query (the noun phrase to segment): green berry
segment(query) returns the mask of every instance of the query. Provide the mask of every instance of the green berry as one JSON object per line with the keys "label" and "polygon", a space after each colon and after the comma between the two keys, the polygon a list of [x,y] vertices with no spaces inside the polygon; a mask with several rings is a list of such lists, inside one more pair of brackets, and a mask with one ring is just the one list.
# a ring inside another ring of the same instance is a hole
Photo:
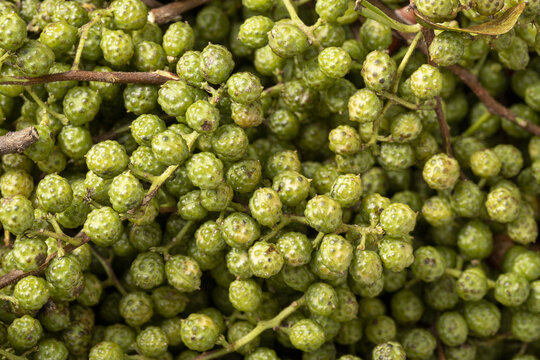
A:
{"label": "green berry", "polygon": [[520,202],[519,197],[510,189],[503,187],[498,187],[488,193],[485,203],[486,210],[490,218],[501,223],[508,223],[513,221],[519,216]]}
{"label": "green berry", "polygon": [[419,328],[416,328],[409,331],[403,336],[401,341],[402,343],[408,358],[413,359],[426,359],[430,357],[434,352],[437,346],[436,338],[427,330]]}
{"label": "green berry", "polygon": [[462,272],[456,284],[456,292],[460,298],[466,301],[478,301],[482,299],[488,292],[488,288],[487,279],[483,271],[478,268],[471,268]]}
{"label": "green berry", "polygon": [[495,304],[492,303],[485,300],[481,300],[477,302],[466,302],[464,308],[464,316],[470,331],[472,335],[484,338],[492,336],[498,332],[501,322],[501,315],[500,311]]}
{"label": "green berry", "polygon": [[255,311],[260,305],[262,301],[262,290],[260,286],[252,279],[239,279],[233,281],[229,286],[229,299],[234,308],[241,311],[247,312],[251,311]]}
{"label": "green berry", "polygon": [[119,360],[123,359],[124,355],[122,348],[117,344],[113,342],[107,341],[103,341],[91,347],[89,354],[89,360],[104,360],[108,359],[113,360]]}
{"label": "green berry", "polygon": [[154,326],[149,326],[143,330],[137,335],[136,342],[137,348],[140,353],[145,356],[152,357],[158,357],[164,355],[168,348],[167,337],[161,328]]}
{"label": "green berry", "polygon": [[391,235],[406,235],[414,230],[416,223],[416,213],[407,205],[398,203],[394,203],[386,207],[380,214],[380,222],[386,234]]}
{"label": "green berry", "polygon": [[274,53],[283,58],[288,58],[293,57],[302,53],[308,49],[310,44],[307,35],[299,28],[296,25],[284,22],[276,23],[268,35],[268,44]]}
{"label": "green berry", "polygon": [[452,189],[458,180],[460,169],[458,163],[455,159],[449,157],[445,154],[436,154],[429,159],[424,165],[423,172],[423,177],[429,187],[438,190]]}
{"label": "green berry", "polygon": [[382,279],[383,270],[381,260],[379,256],[375,251],[356,249],[349,271],[350,276],[354,279],[354,281],[360,284],[369,285],[374,283],[380,279]]}
{"label": "green berry", "polygon": [[181,255],[174,255],[167,260],[165,264],[165,273],[168,281],[173,287],[182,292],[192,292],[196,290],[200,287],[202,273],[200,268],[196,261],[187,256]]}
{"label": "green berry", "polygon": [[18,303],[22,308],[30,310],[39,310],[48,301],[50,293],[48,285],[45,279],[31,275],[18,281],[13,290],[13,297],[17,299]]}
{"label": "green berry", "polygon": [[511,322],[511,331],[513,335],[520,341],[527,343],[531,343],[536,342],[540,339],[540,314],[523,311],[519,311],[513,314]]}
{"label": "green berry", "polygon": [[413,94],[417,97],[421,99],[430,99],[440,95],[442,88],[442,76],[438,68],[432,66],[427,64],[424,64],[413,73],[410,78],[411,80],[411,87]]}
{"label": "green berry", "polygon": [[529,284],[526,278],[514,273],[502,273],[497,279],[494,291],[494,296],[497,301],[505,306],[518,306],[526,301],[530,290]]}
{"label": "green berry", "polygon": [[131,292],[124,296],[122,298],[119,304],[119,311],[121,315],[125,320],[128,325],[135,327],[141,326],[152,318],[153,314],[153,308],[151,296],[143,292],[138,291],[136,292]]}
{"label": "green berry", "polygon": [[24,73],[29,76],[42,76],[48,74],[49,70],[53,64],[55,57],[53,51],[46,45],[34,40],[28,40],[18,49],[16,54],[17,60],[17,64]]}
{"label": "green berry", "polygon": [[43,335],[43,329],[39,321],[29,315],[25,315],[14,320],[7,329],[7,339],[13,348],[19,350],[26,350],[36,346],[38,342]]}
{"label": "green berry", "polygon": [[393,272],[399,272],[411,266],[414,261],[413,248],[408,242],[402,240],[390,238],[385,238],[378,244],[378,253],[385,268]]}
{"label": "green berry", "polygon": [[238,35],[238,39],[246,46],[253,49],[263,48],[268,42],[268,38],[267,33],[274,27],[274,23],[269,17],[263,16],[258,15],[247,18],[240,26]]}
{"label": "green berry", "polygon": [[434,22],[442,22],[447,21],[453,19],[456,15],[458,9],[459,1],[457,0],[447,0],[438,2],[434,2],[429,0],[416,0],[415,5],[419,12],[430,20]]}
{"label": "green berry", "polygon": [[318,56],[318,63],[321,70],[324,73],[328,76],[334,78],[339,78],[343,77],[350,71],[352,60],[348,52],[344,49],[340,47],[328,47],[323,50]]}
{"label": "green berry", "polygon": [[305,294],[306,298],[306,304],[309,310],[313,314],[323,316],[327,316],[331,315],[334,310],[337,306],[337,294],[334,288],[326,283],[319,282],[311,285],[307,290]]}
{"label": "green berry", "polygon": [[191,104],[187,109],[186,114],[186,121],[189,127],[198,132],[213,132],[218,128],[220,120],[220,116],[219,111],[216,106],[205,100],[199,100]]}
{"label": "green berry", "polygon": [[212,348],[218,339],[219,331],[216,325],[211,318],[204,314],[192,313],[182,322],[181,331],[182,342],[190,349],[198,351],[206,351]]}
{"label": "green berry", "polygon": [[362,75],[365,83],[368,88],[374,91],[387,91],[392,87],[396,73],[396,64],[392,58],[386,53],[376,50],[368,54],[363,64],[362,71]]}
{"label": "green berry", "polygon": [[437,319],[436,324],[437,333],[443,344],[450,347],[455,347],[464,344],[467,339],[468,333],[468,329],[467,324],[464,318],[460,313],[456,312],[445,312]]}
{"label": "green berry", "polygon": [[461,59],[465,50],[465,42],[462,35],[460,33],[451,31],[443,31],[434,38],[429,48],[429,52],[432,59],[435,62],[440,66],[444,67],[453,65],[459,62]]}
{"label": "green berry", "polygon": [[295,322],[289,330],[289,339],[295,348],[305,352],[310,352],[316,350],[321,347],[325,340],[325,333],[321,326],[312,320],[306,319]]}
{"label": "green berry", "polygon": [[284,259],[282,254],[278,250],[274,244],[263,241],[258,241],[251,246],[248,252],[250,268],[253,274],[258,277],[265,278],[269,278],[279,273],[284,263]]}
{"label": "green berry", "polygon": [[326,233],[331,233],[337,230],[337,228],[341,225],[342,219],[342,209],[338,202],[324,195],[320,195],[309,200],[306,206],[304,213],[309,225],[318,231]]}
{"label": "green berry", "polygon": [[98,245],[104,247],[113,245],[117,241],[119,240],[123,232],[123,226],[118,213],[109,207],[104,207],[92,210],[88,215],[83,227],[83,231],[88,235],[93,242]]}
{"label": "green berry", "polygon": [[374,360],[406,360],[406,353],[401,344],[397,342],[392,341],[388,341],[380,344],[374,347],[372,354]]}
{"label": "green berry", "polygon": [[390,341],[395,338],[397,329],[395,322],[392,318],[384,315],[380,315],[372,318],[367,321],[365,328],[365,334],[367,338],[371,343],[376,344],[380,344],[385,342]]}
{"label": "green berry", "polygon": [[234,61],[230,52],[224,47],[220,45],[214,45],[210,44],[204,48],[200,55],[200,64],[205,80],[212,84],[220,84],[226,81],[234,67]]}
{"label": "green berry", "polygon": [[418,248],[414,253],[415,259],[411,267],[413,274],[420,279],[426,282],[432,282],[438,279],[443,275],[446,268],[446,263],[443,257],[434,247],[428,246]]}
{"label": "green berry", "polygon": [[11,51],[15,51],[23,45],[23,43],[27,36],[27,32],[26,25],[25,21],[15,13],[8,13],[0,15],[0,47],[6,50]]}
{"label": "green berry", "polygon": [[288,232],[279,237],[276,245],[279,251],[283,256],[286,264],[290,266],[301,266],[307,264],[311,260],[312,244],[305,234],[295,232]]}
{"label": "green berry", "polygon": [[414,324],[420,320],[424,312],[424,306],[421,299],[413,292],[409,290],[401,290],[393,295],[390,303],[392,315],[398,323],[403,324]]}

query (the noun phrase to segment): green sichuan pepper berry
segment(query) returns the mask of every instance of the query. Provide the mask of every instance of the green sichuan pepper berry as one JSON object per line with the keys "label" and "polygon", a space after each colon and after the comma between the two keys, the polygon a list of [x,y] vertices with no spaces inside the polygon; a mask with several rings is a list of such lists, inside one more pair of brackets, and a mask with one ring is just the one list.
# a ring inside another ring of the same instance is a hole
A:
{"label": "green sichuan pepper berry", "polygon": [[269,17],[263,16],[257,15],[259,16],[253,16],[248,18],[241,24],[239,29],[238,38],[242,43],[250,48],[255,49],[261,48],[268,43],[268,38],[267,33],[274,27],[274,23]]}
{"label": "green sichuan pepper berry", "polygon": [[53,174],[49,174],[39,182],[36,188],[36,197],[40,205],[45,211],[55,213],[61,212],[67,209],[73,200],[73,192],[67,180],[58,175]]}
{"label": "green sichuan pepper berry", "polygon": [[249,104],[259,99],[262,93],[263,87],[261,86],[259,78],[251,73],[247,72],[234,73],[236,74],[231,75],[227,81],[227,89],[228,93],[232,100],[238,103],[245,104]]}
{"label": "green sichuan pepper berry", "polygon": [[439,96],[442,90],[442,77],[438,69],[430,65],[424,64],[410,76],[411,82],[411,87],[413,94],[417,97],[421,99],[429,99],[434,97]]}
{"label": "green sichuan pepper berry", "polygon": [[220,84],[226,81],[233,69],[234,65],[234,61],[230,52],[224,46],[210,44],[204,48],[200,55],[200,66],[205,79],[212,84]]}
{"label": "green sichuan pepper berry", "polygon": [[324,73],[329,77],[338,78],[344,77],[350,70],[352,62],[351,57],[345,49],[338,47],[328,47],[323,50],[318,56],[318,63],[321,70]]}
{"label": "green sichuan pepper berry", "polygon": [[394,272],[398,272],[407,268],[414,262],[413,249],[411,245],[405,241],[391,238],[385,238],[379,243],[378,250],[379,255],[385,268]]}
{"label": "green sichuan pepper berry", "polygon": [[86,163],[89,169],[98,176],[105,178],[112,178],[123,172],[127,165],[129,159],[123,146],[117,142],[112,140],[107,140],[92,146],[86,155]]}
{"label": "green sichuan pepper berry", "polygon": [[350,119],[362,123],[369,123],[374,121],[381,113],[383,106],[382,102],[374,91],[367,89],[360,89],[349,98],[348,107]]}
{"label": "green sichuan pepper berry", "polygon": [[196,313],[192,313],[182,322],[181,329],[181,335],[183,343],[190,349],[198,351],[205,351],[211,349],[218,339],[219,331],[216,325],[211,318],[206,315]]}
{"label": "green sichuan pepper berry", "polygon": [[394,203],[385,208],[380,215],[380,222],[387,235],[406,235],[414,230],[416,223],[416,215],[412,209],[407,205],[398,203]]}
{"label": "green sichuan pepper berry", "polygon": [[36,270],[44,261],[47,255],[47,246],[42,240],[35,238],[27,238],[23,237],[16,240],[13,246],[12,254],[14,262],[18,268],[24,271]]}
{"label": "green sichuan pepper berry", "polygon": [[[170,116],[184,116],[189,107],[195,100],[195,95],[192,89],[187,84],[182,81],[168,81],[160,87],[158,98],[158,102],[163,110]],[[141,115],[144,116],[156,116],[154,115]]]}
{"label": "green sichuan pepper berry", "polygon": [[456,292],[460,298],[466,301],[477,301],[482,299],[486,294],[488,290],[487,278],[481,269],[477,268],[471,268],[462,272],[456,284]]}
{"label": "green sichuan pepper berry", "polygon": [[453,188],[459,177],[459,171],[460,169],[458,163],[455,159],[449,157],[445,154],[438,154],[433,156],[424,164],[423,173],[423,178],[430,187],[437,190],[444,190]]}
{"label": "green sichuan pepper berry", "polygon": [[375,283],[378,280],[382,278],[382,264],[379,256],[375,251],[356,249],[349,271],[350,275],[356,283],[368,285]]}
{"label": "green sichuan pepper berry", "polygon": [[116,343],[108,341],[102,341],[95,345],[90,349],[89,355],[89,360],[104,360],[108,359],[113,360],[121,360],[124,356],[122,348]]}
{"label": "green sichuan pepper berry", "polygon": [[84,224],[83,230],[90,238],[96,244],[103,247],[110,246],[120,239],[123,231],[123,226],[118,214],[111,207],[104,207],[92,210],[89,214]]}
{"label": "green sichuan pepper berry", "polygon": [[307,319],[303,319],[295,323],[289,330],[289,339],[295,348],[305,352],[310,352],[318,349],[324,343],[325,339],[325,333],[321,326],[312,320]]}
{"label": "green sichuan pepper berry", "polygon": [[308,49],[309,45],[308,37],[306,35],[302,30],[295,25],[284,22],[276,23],[268,35],[268,44],[274,53],[283,58],[288,58],[293,57],[302,53]]}
{"label": "green sichuan pepper berry", "polygon": [[263,278],[269,278],[279,273],[284,263],[284,259],[282,255],[278,250],[274,244],[263,241],[258,241],[251,246],[248,252],[250,267],[253,274],[258,277]]}
{"label": "green sichuan pepper berry", "polygon": [[166,166],[175,165],[182,165],[189,156],[190,152],[187,144],[183,137],[176,133],[170,130],[166,130],[154,135],[151,144],[152,150],[158,162]]}
{"label": "green sichuan pepper berry", "polygon": [[212,132],[216,130],[219,126],[220,116],[219,111],[216,106],[205,100],[198,100],[192,104],[188,107],[185,115],[188,126],[194,130],[200,132]]}
{"label": "green sichuan pepper berry", "polygon": [[28,40],[18,49],[16,54],[17,58],[17,64],[24,73],[29,76],[42,76],[47,74],[54,62],[54,53],[49,47],[35,40]]}
{"label": "green sichuan pepper berry", "polygon": [[309,263],[310,259],[311,259],[312,245],[306,235],[296,232],[288,232],[279,237],[276,245],[280,253],[283,255],[285,263],[290,266],[301,266]]}
{"label": "green sichuan pepper berry", "polygon": [[193,155],[186,163],[187,174],[191,182],[196,186],[202,189],[214,189],[223,181],[223,164],[213,153],[207,152],[202,152]]}
{"label": "green sichuan pepper berry", "polygon": [[485,300],[481,300],[477,302],[466,302],[464,308],[464,316],[470,331],[472,335],[484,338],[492,336],[498,332],[501,321],[501,314],[496,305]]}
{"label": "green sichuan pepper berry", "polygon": [[48,284],[45,279],[31,275],[18,281],[13,290],[13,297],[17,299],[18,303],[23,309],[32,310],[39,310],[47,303],[50,294]]}
{"label": "green sichuan pepper berry", "polygon": [[464,39],[460,33],[451,31],[444,31],[435,37],[429,47],[429,52],[432,59],[435,62],[440,66],[452,66],[460,61],[465,49]]}
{"label": "green sichuan pepper berry", "polygon": [[247,312],[256,310],[260,305],[262,301],[262,290],[260,286],[252,279],[240,279],[232,281],[229,287],[229,299],[234,308],[241,311]]}
{"label": "green sichuan pepper berry", "polygon": [[31,201],[20,195],[16,195],[11,197],[0,199],[0,221],[5,229],[16,235],[20,235],[34,224],[34,211]]}
{"label": "green sichuan pepper berry", "polygon": [[392,296],[391,303],[390,302],[392,315],[397,322],[401,324],[414,324],[420,320],[424,312],[424,306],[421,299],[415,294],[409,290],[401,290]]}
{"label": "green sichuan pepper berry", "polygon": [[282,214],[282,205],[277,192],[270,188],[258,188],[253,194],[249,202],[249,207],[251,214],[261,225],[271,227],[278,223],[280,221]]}
{"label": "green sichuan pepper berry", "polygon": [[336,231],[342,222],[342,209],[338,202],[324,195],[320,195],[308,200],[304,214],[311,227],[320,232],[329,233]]}
{"label": "green sichuan pepper berry", "polygon": [[401,344],[397,342],[392,341],[388,341],[380,344],[374,347],[372,354],[374,360],[406,360],[406,353]]}
{"label": "green sichuan pepper berry", "polygon": [[436,340],[432,334],[427,330],[419,328],[414,329],[410,330],[403,336],[401,341],[406,352],[408,357],[411,359],[426,359],[430,357],[434,352],[437,346]]}
{"label": "green sichuan pepper berry", "polygon": [[468,333],[468,329],[467,324],[464,318],[460,313],[456,312],[445,312],[437,319],[436,324],[437,333],[439,337],[444,345],[453,347],[458,346],[464,343],[467,339]]}
{"label": "green sichuan pepper berry", "polygon": [[332,271],[338,272],[342,272],[346,271],[353,258],[353,246],[341,236],[337,235],[327,235],[323,237],[320,245],[319,252],[322,263]]}
{"label": "green sichuan pepper berry", "polygon": [[7,339],[13,348],[19,350],[26,350],[36,345],[43,335],[43,329],[39,321],[33,318],[29,315],[25,315],[14,320],[7,329]]}
{"label": "green sichuan pepper berry", "polygon": [[362,71],[362,75],[365,83],[368,88],[374,91],[387,91],[392,87],[396,73],[396,62],[387,54],[377,50],[368,54],[363,64]]}
{"label": "green sichuan pepper berry", "polygon": [[128,325],[133,326],[140,326],[150,320],[153,314],[152,298],[147,294],[140,291],[136,291],[123,296],[118,306],[120,314],[125,320]]}
{"label": "green sichuan pepper berry", "polygon": [[329,316],[334,310],[337,306],[337,294],[334,288],[326,283],[319,282],[311,285],[307,290],[305,294],[306,298],[306,304],[309,310],[313,314],[323,316]]}
{"label": "green sichuan pepper berry", "polygon": [[446,268],[446,263],[443,257],[434,247],[429,246],[425,246],[417,249],[414,254],[415,258],[411,268],[415,276],[426,282],[432,282],[438,279],[443,275]]}
{"label": "green sichuan pepper berry", "polygon": [[540,314],[524,311],[520,311],[513,314],[511,322],[511,331],[514,336],[519,340],[526,343],[530,343],[537,342],[540,338]]}
{"label": "green sichuan pepper berry", "polygon": [[105,29],[100,42],[100,47],[103,53],[103,58],[113,66],[116,67],[127,65],[130,61],[134,54],[134,45],[130,35],[121,30],[109,30]]}
{"label": "green sichuan pepper berry", "polygon": [[181,255],[175,255],[168,259],[165,264],[165,271],[168,282],[179,291],[186,292],[192,292],[196,290],[200,287],[202,273],[199,266],[195,260],[187,256]]}
{"label": "green sichuan pepper berry", "polygon": [[497,279],[494,291],[494,296],[497,301],[505,306],[518,306],[526,301],[530,291],[529,284],[526,278],[525,278],[520,275],[512,273],[503,273]]}
{"label": "green sichuan pepper berry", "polygon": [[20,18],[17,14],[13,13],[9,13],[0,16],[0,47],[6,50],[11,51],[15,51],[23,45],[23,43],[27,36],[26,24],[24,20]]}

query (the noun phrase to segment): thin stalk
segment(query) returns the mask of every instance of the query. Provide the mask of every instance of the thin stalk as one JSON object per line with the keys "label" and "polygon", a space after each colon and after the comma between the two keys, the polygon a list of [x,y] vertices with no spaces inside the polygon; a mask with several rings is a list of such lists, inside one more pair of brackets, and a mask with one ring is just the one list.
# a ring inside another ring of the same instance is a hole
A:
{"label": "thin stalk", "polygon": [[315,28],[315,26],[309,27],[302,21],[298,15],[294,6],[290,0],[282,0],[288,12],[291,19],[306,35],[313,45],[319,46],[319,42],[314,35],[313,31]]}
{"label": "thin stalk", "polygon": [[312,248],[314,249],[318,248],[319,245],[322,240],[322,239],[325,235],[325,233],[321,232],[319,232],[316,237],[312,242]]}
{"label": "thin stalk", "polygon": [[425,105],[426,106],[411,103],[401,98],[395,94],[393,93],[385,92],[381,92],[380,95],[395,103],[405,107],[412,110],[433,110],[434,108],[433,106]]}
{"label": "thin stalk", "polygon": [[266,234],[262,237],[261,237],[260,241],[266,241],[270,240],[277,235],[280,230],[281,230],[289,224],[290,224],[291,220],[286,217],[283,217],[281,221],[276,225]]}
{"label": "thin stalk", "polygon": [[85,43],[87,39],[90,28],[100,20],[104,14],[101,13],[89,22],[81,27],[81,34],[78,46],[76,52],[73,64],[72,65],[72,70],[78,70],[84,47]]}
{"label": "thin stalk", "polygon": [[0,350],[0,355],[4,357],[8,360],[28,360],[27,358],[23,356],[19,356],[9,352],[7,350],[1,349]]}
{"label": "thin stalk", "polygon": [[415,36],[408,48],[397,70],[396,77],[393,89],[393,94],[397,93],[399,87],[399,83],[403,74],[404,71],[411,57],[419,42],[422,37],[422,33],[420,30]]}
{"label": "thin stalk", "polygon": [[391,101],[387,101],[379,116],[376,119],[373,124],[373,130],[371,138],[367,145],[371,146],[375,144],[379,135],[379,129],[381,122],[385,115],[388,110],[392,104],[392,102]]}
{"label": "thin stalk", "polygon": [[100,263],[106,272],[108,277],[111,282],[115,287],[123,296],[127,295],[127,291],[124,289],[113,270],[111,265],[111,261],[110,261],[106,259],[97,251],[91,246],[91,251],[93,255]]}
{"label": "thin stalk", "polygon": [[191,220],[186,222],[186,223],[183,227],[178,233],[171,241],[170,243],[160,248],[166,249],[164,250],[168,251],[169,250],[176,245],[179,244],[188,233],[195,224],[195,221]]}
{"label": "thin stalk", "polygon": [[492,115],[488,112],[484,113],[481,118],[473,124],[467,129],[462,134],[464,137],[473,135],[487,120],[489,120]]}
{"label": "thin stalk", "polygon": [[61,121],[63,125],[68,125],[69,121],[65,115],[58,113],[54,111],[37,96],[38,95],[28,87],[24,89],[27,91],[27,92],[37,104],[47,112]]}
{"label": "thin stalk", "polygon": [[155,177],[149,189],[140,206],[141,207],[148,205],[159,189],[177,169],[178,169],[179,165],[171,165],[159,176]]}
{"label": "thin stalk", "polygon": [[53,238],[75,246],[77,246],[81,245],[84,241],[84,239],[82,238],[75,237],[71,237],[62,233],[58,233],[44,229],[38,229],[40,230],[30,232],[30,234],[35,235],[45,236]]}
{"label": "thin stalk", "polygon": [[232,343],[222,349],[204,353],[195,358],[195,360],[207,360],[219,358],[229,353],[233,352],[257,338],[261,333],[268,329],[272,329],[278,327],[282,321],[299,309],[305,302],[304,296],[293,302],[272,319],[264,321],[260,321],[254,329],[243,337]]}

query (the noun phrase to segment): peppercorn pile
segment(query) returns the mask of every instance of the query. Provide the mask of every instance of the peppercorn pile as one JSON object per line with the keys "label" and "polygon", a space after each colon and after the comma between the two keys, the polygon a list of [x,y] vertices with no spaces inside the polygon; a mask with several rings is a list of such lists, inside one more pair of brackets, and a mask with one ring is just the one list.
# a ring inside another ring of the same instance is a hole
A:
{"label": "peppercorn pile", "polygon": [[0,0],[0,193],[0,221],[4,235],[0,247],[0,360],[141,360],[145,359],[336,360],[538,360],[540,356],[540,252],[537,243],[540,205],[540,1],[498,0],[370,0],[185,0],[169,4],[137,0]]}

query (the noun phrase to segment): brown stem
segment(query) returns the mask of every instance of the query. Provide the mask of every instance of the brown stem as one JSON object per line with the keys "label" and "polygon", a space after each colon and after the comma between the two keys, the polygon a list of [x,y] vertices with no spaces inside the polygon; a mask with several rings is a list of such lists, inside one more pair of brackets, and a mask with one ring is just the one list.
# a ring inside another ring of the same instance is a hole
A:
{"label": "brown stem", "polygon": [[[18,269],[15,269],[0,277],[0,289],[17,282],[21,279],[25,277],[38,274],[45,270],[51,260],[57,256],[57,251],[48,256],[38,269],[26,272]],[[70,244],[66,245],[63,249],[65,253],[68,253],[88,242],[91,239],[83,232],[81,232],[76,236],[82,239],[81,243],[75,246]]]}
{"label": "brown stem", "polygon": [[[442,106],[442,100],[440,96],[436,96],[436,105],[435,110],[439,124],[444,147],[445,151],[449,156],[453,156],[450,137],[450,130],[447,122],[445,116]],[[422,31],[424,36],[425,44],[425,48],[428,49],[435,36],[434,29],[423,29]],[[428,63],[435,67],[439,67],[436,63],[432,61],[431,57],[428,50],[427,54],[428,56]]]}
{"label": "brown stem", "polygon": [[488,92],[481,84],[475,75],[466,69],[462,67],[454,65],[454,66],[447,67],[462,80],[476,95],[483,103],[491,114],[505,118],[535,135],[540,137],[540,126],[518,117],[515,114],[492,97]]}
{"label": "brown stem", "polygon": [[[504,118],[521,127],[535,135],[540,136],[540,126],[527,121],[525,119],[519,118],[507,108],[492,97],[482,85],[476,76],[468,70],[458,65],[446,67],[460,78],[475,94],[486,107],[491,114]],[[395,20],[409,24],[414,24],[414,16],[409,6],[393,11],[387,7],[379,0],[370,0],[370,2],[379,8],[389,16]],[[415,34],[410,34],[399,32],[395,32],[406,40],[412,40]],[[423,44],[418,48],[426,54],[428,53],[427,47]]]}
{"label": "brown stem", "polygon": [[151,10],[150,14],[150,18],[157,24],[165,24],[172,21],[179,19],[181,14],[192,9],[208,2],[210,0],[185,0],[183,1],[179,1],[173,2],[163,6]]}
{"label": "brown stem", "polygon": [[157,0],[142,0],[148,7],[152,9],[162,7],[164,4],[161,2]]}
{"label": "brown stem", "polygon": [[21,153],[39,139],[39,135],[37,131],[34,127],[29,127],[22,130],[17,131],[13,132],[9,132],[5,135],[0,137],[0,155],[12,153]]}
{"label": "brown stem", "polygon": [[111,282],[121,294],[125,296],[128,292],[122,286],[111,265],[112,259],[107,259],[100,254],[94,247],[91,247],[92,255],[96,257],[96,258],[100,263],[106,272],[108,277]]}
{"label": "brown stem", "polygon": [[27,86],[63,81],[91,81],[124,84],[135,83],[155,85],[160,85],[170,80],[175,80],[179,78],[176,75],[162,71],[158,72],[102,72],[79,70],[72,70],[67,72],[51,74],[31,78],[23,77],[0,78],[0,85],[18,85]]}

